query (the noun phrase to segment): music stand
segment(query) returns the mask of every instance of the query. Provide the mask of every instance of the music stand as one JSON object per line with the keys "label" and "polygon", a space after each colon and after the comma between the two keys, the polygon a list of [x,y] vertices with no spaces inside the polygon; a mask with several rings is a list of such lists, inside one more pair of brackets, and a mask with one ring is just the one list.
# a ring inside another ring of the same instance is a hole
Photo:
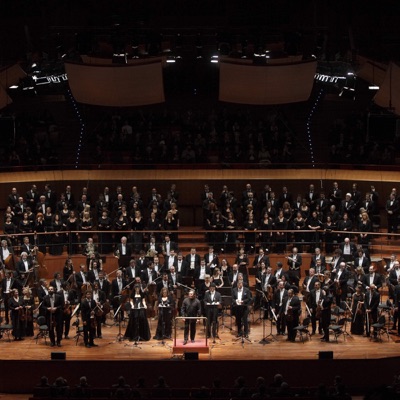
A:
{"label": "music stand", "polygon": [[[351,319],[347,318],[346,314],[348,310],[351,316],[352,314],[352,313],[351,309],[346,301],[342,301],[340,305],[341,305],[341,309],[342,308],[345,310],[344,315],[344,326],[343,335],[345,336],[352,337],[352,335],[351,334],[347,332],[347,322],[351,322]],[[346,310],[347,308],[347,311]]]}
{"label": "music stand", "polygon": [[[226,296],[222,295],[221,298],[222,311],[221,318],[221,327],[223,328],[227,327],[231,332],[233,330],[232,325],[232,316],[231,312],[229,315],[227,312],[229,306],[230,309],[232,302],[232,296]],[[225,325],[225,316],[229,317],[231,322],[230,321],[230,326]]]}
{"label": "music stand", "polygon": [[122,302],[114,314],[114,319],[118,318],[118,322],[115,323],[118,324],[118,333],[115,341],[110,343],[120,342],[123,341],[123,336],[121,331],[122,309],[121,311],[122,304]]}
{"label": "music stand", "polygon": [[[213,343],[212,348],[213,348],[217,345],[216,342],[215,337],[213,334],[212,325],[215,324],[217,325],[216,327],[217,335],[218,337],[218,306],[221,304],[210,303],[206,303],[207,315],[207,334],[209,329],[210,335],[213,339]],[[219,344],[224,345],[225,343],[220,342]],[[222,300],[222,295],[221,297],[221,302]]]}
{"label": "music stand", "polygon": [[158,306],[159,312],[158,311],[159,319],[159,323],[160,321],[162,325],[162,331],[161,335],[162,337],[161,341],[151,347],[162,346],[171,349],[171,346],[166,343],[164,339],[165,339],[165,317],[164,313],[169,312],[167,311],[172,309],[170,305],[164,305],[160,303]]}

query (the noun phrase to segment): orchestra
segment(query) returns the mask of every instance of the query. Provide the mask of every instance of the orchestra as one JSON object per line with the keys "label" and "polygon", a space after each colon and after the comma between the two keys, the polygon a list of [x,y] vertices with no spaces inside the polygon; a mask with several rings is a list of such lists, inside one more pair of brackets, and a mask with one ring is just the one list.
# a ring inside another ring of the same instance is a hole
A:
{"label": "orchestra", "polygon": [[[274,316],[277,335],[287,335],[287,341],[296,341],[296,328],[305,317],[310,316],[312,328],[311,335],[322,334],[321,341],[328,342],[332,310],[336,307],[350,314],[351,334],[377,337],[377,332],[372,327],[382,312],[380,305],[383,289],[388,288],[388,300],[392,300],[393,329],[397,329],[397,319],[400,300],[400,265],[393,254],[381,276],[374,262],[368,262],[363,249],[358,248],[354,258],[341,256],[349,254],[346,246],[351,245],[346,238],[340,249],[335,250],[333,258],[326,257],[322,248],[316,247],[304,279],[302,280],[303,256],[295,246],[288,256],[280,256],[274,272],[270,266],[270,257],[266,255],[267,249],[260,248],[251,266],[242,246],[232,266],[226,256],[216,253],[212,245],[206,254],[199,255],[194,246],[185,257],[179,250],[178,244],[167,239],[163,244],[163,250],[156,253],[134,252],[130,235],[124,235],[115,247],[116,269],[109,273],[98,250],[103,248],[88,236],[82,249],[87,261],[74,268],[74,259],[68,256],[61,272],[55,272],[51,280],[36,276],[32,279],[38,248],[30,243],[31,237],[25,237],[19,247],[19,255],[12,269],[7,269],[6,260],[15,255],[8,240],[1,240],[1,298],[4,304],[4,322],[13,324],[12,336],[18,341],[34,335],[35,319],[40,315],[45,316],[49,329],[50,345],[62,347],[62,339],[70,339],[71,317],[75,312],[83,327],[85,347],[97,347],[93,339],[103,339],[102,327],[111,319],[120,323],[127,318],[128,322],[124,338],[134,341],[151,339],[149,317],[157,320],[153,340],[171,340],[174,335],[174,317],[205,317],[205,336],[214,340],[219,339],[222,310],[222,294],[231,299],[230,318],[235,321],[234,333],[239,337],[249,338],[251,331],[251,312],[260,307],[266,311],[262,320]],[[196,319],[187,319],[184,325],[184,344],[196,339]]]}

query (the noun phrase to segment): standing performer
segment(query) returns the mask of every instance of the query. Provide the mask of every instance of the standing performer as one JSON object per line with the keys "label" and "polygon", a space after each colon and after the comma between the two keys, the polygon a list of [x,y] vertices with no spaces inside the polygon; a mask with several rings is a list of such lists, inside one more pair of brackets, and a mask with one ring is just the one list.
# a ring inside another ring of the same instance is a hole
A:
{"label": "standing performer", "polygon": [[300,302],[299,297],[294,295],[294,290],[289,288],[288,292],[288,296],[285,300],[283,304],[283,308],[286,319],[286,323],[288,332],[288,336],[287,341],[294,342],[296,337],[296,331],[294,328],[299,325]]}
{"label": "standing performer", "polygon": [[166,338],[170,339],[172,334],[172,321],[173,311],[175,308],[175,303],[173,295],[169,292],[167,287],[163,287],[158,298],[158,306],[159,310],[158,315],[158,322],[155,336],[152,338],[158,340],[162,340]]}
{"label": "standing performer", "polygon": [[328,292],[328,288],[324,286],[324,290],[322,291],[323,299],[321,303],[321,326],[323,331],[323,335],[324,335],[321,339],[321,341],[325,342],[329,342],[329,326],[331,323],[331,307],[333,299],[333,296]]}
{"label": "standing performer", "polygon": [[292,251],[292,255],[287,257],[287,263],[289,268],[288,273],[289,283],[298,287],[299,287],[299,283],[301,275],[301,271],[300,268],[302,264],[302,257],[299,253],[298,255],[298,250],[295,246]]}
{"label": "standing performer", "polygon": [[51,343],[51,347],[55,346],[57,341],[57,346],[61,348],[62,332],[63,325],[62,322],[62,314],[63,300],[60,295],[56,294],[53,286],[49,286],[48,291],[48,295],[44,296],[42,307],[46,310],[46,314],[47,324],[49,328],[49,335]]}
{"label": "standing performer", "polygon": [[95,312],[94,310],[96,306],[96,302],[92,298],[92,292],[88,289],[85,294],[85,298],[81,302],[81,315],[83,323],[84,341],[85,347],[89,348],[93,347],[97,347],[98,345],[94,343],[95,327]]}
{"label": "standing performer", "polygon": [[27,287],[23,288],[22,293],[23,294],[22,299],[24,307],[24,311],[22,321],[23,319],[23,328],[24,336],[34,336],[33,318],[34,300],[30,287]]}
{"label": "standing performer", "polygon": [[[376,290],[376,286],[372,283],[365,294],[364,307],[366,314],[366,337],[370,337],[371,326],[377,322],[378,318],[378,308],[380,300],[380,295]],[[373,333],[375,341],[377,338],[377,332],[375,327]]]}
{"label": "standing performer", "polygon": [[277,335],[285,335],[286,325],[286,319],[284,313],[283,304],[285,303],[288,293],[285,288],[285,284],[283,280],[279,281],[277,289],[274,294],[272,307],[274,308],[275,314],[277,317],[276,325],[277,329]]}
{"label": "standing performer", "polygon": [[10,270],[6,270],[5,274],[5,278],[1,281],[1,287],[2,299],[4,303],[5,317],[5,323],[9,325],[9,300],[12,296],[13,292],[13,288],[14,289],[20,290],[21,286],[18,280],[14,278],[12,273]]}
{"label": "standing performer", "polygon": [[72,305],[76,304],[77,299],[76,296],[76,291],[70,290],[70,286],[67,282],[63,282],[61,291],[56,292],[63,298],[63,305],[62,316],[63,330],[65,339],[69,339],[70,324],[71,320],[72,309]]}
{"label": "standing performer", "polygon": [[218,307],[220,306],[222,298],[220,293],[216,291],[216,287],[215,283],[211,283],[209,290],[205,294],[204,299],[204,303],[206,308],[207,324],[207,336],[210,337],[212,333],[213,339],[218,338],[219,340],[218,331]]}
{"label": "standing performer", "polygon": [[357,335],[363,335],[364,331],[364,322],[365,318],[364,307],[364,299],[365,295],[362,292],[362,285],[357,285],[355,290],[356,290],[352,297],[352,302],[351,306],[352,314],[351,333]]}
{"label": "standing performer", "polygon": [[[195,290],[190,290],[187,298],[183,302],[181,310],[181,315],[184,317],[201,317],[201,304],[199,300],[195,296]],[[196,330],[196,319],[186,319],[185,322],[184,336],[184,340],[183,344],[186,345],[188,341],[189,333],[189,326],[190,328],[190,339],[193,344],[195,340]]]}
{"label": "standing performer", "polygon": [[233,309],[236,320],[237,330],[237,337],[246,336],[244,337],[248,338],[249,330],[248,317],[249,311],[248,307],[252,302],[252,295],[250,291],[247,287],[243,287],[243,282],[239,280],[237,284],[237,287],[232,290],[232,297]]}
{"label": "standing performer", "polygon": [[11,319],[13,327],[12,333],[14,337],[14,340],[18,341],[23,339],[23,321],[21,321],[21,317],[24,310],[23,299],[20,297],[17,289],[13,289],[12,293],[12,297],[10,297],[9,302],[9,308],[11,311]]}
{"label": "standing performer", "polygon": [[140,285],[134,284],[134,292],[132,293],[130,301],[125,304],[126,310],[129,314],[129,320],[124,337],[129,339],[131,341],[139,341],[141,340],[146,341],[150,340],[151,337],[149,325],[146,314],[147,304],[142,290]]}
{"label": "standing performer", "polygon": [[322,315],[322,303],[324,300],[326,294],[325,291],[321,290],[321,284],[318,280],[315,283],[315,288],[310,291],[309,302],[309,307],[311,312],[312,334],[315,335],[316,331],[317,320],[319,323],[319,333],[322,334],[322,323],[321,319]]}

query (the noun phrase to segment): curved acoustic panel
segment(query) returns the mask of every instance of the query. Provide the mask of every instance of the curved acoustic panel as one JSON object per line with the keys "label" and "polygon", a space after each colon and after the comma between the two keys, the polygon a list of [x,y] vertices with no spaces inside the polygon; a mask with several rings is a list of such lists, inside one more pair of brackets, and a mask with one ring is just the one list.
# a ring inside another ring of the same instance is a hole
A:
{"label": "curved acoustic panel", "polygon": [[313,85],[317,62],[315,61],[296,62],[291,64],[273,65],[245,65],[225,60],[221,60],[220,65],[220,77],[219,100],[235,103],[261,105],[276,104],[281,104],[305,101],[309,98]]}
{"label": "curved acoustic panel", "polygon": [[145,105],[161,103],[165,101],[164,92],[162,70],[162,61],[160,59],[153,61],[148,61],[141,64],[129,65],[90,65],[71,63],[65,63],[65,67],[68,78],[70,88],[73,95],[78,102],[95,105],[124,107]]}

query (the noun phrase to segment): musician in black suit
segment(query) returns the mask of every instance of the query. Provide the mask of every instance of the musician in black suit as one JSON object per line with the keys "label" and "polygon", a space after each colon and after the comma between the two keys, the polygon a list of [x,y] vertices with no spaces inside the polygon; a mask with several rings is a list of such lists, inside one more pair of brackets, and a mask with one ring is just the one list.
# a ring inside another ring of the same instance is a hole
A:
{"label": "musician in black suit", "polygon": [[287,279],[287,272],[283,269],[283,265],[282,262],[278,261],[276,264],[276,269],[274,273],[275,279],[276,277],[277,282],[281,279],[283,275],[285,275]]}
{"label": "musician in black suit", "polygon": [[288,296],[288,292],[285,288],[285,284],[283,280],[278,283],[277,289],[274,294],[273,299],[272,306],[277,317],[276,325],[277,329],[277,335],[285,335],[286,325],[286,321],[284,313],[283,305],[287,296]]}
{"label": "musician in black suit", "polygon": [[375,268],[372,264],[369,268],[369,273],[365,274],[362,279],[362,284],[364,289],[368,289],[369,286],[374,285],[376,290],[379,290],[382,286],[382,279],[380,275],[381,274],[376,273]]}
{"label": "musician in black suit", "polygon": [[78,295],[79,299],[81,298],[82,288],[83,285],[87,286],[90,285],[90,281],[89,280],[86,272],[85,271],[85,266],[84,264],[80,264],[80,270],[75,275],[76,285],[77,283]]}
{"label": "musician in black suit", "polygon": [[77,295],[74,290],[70,290],[70,286],[67,282],[63,282],[61,290],[56,293],[60,295],[63,301],[62,315],[63,325],[63,330],[65,339],[69,339],[70,324],[71,318],[72,309],[72,305],[75,305],[77,301]]}
{"label": "musician in black suit", "polygon": [[156,271],[154,270],[154,266],[153,262],[149,262],[147,266],[148,267],[141,271],[141,281],[145,283],[146,284],[150,284],[156,280],[158,275]]}
{"label": "musician in black suit", "polygon": [[170,240],[170,236],[169,235],[165,235],[164,240],[161,245],[161,250],[164,256],[168,256],[170,255],[170,251],[173,250],[176,252],[178,251],[178,245],[174,242]]}
{"label": "musician in black suit", "polygon": [[363,268],[365,274],[367,274],[369,270],[370,265],[370,261],[368,257],[366,257],[362,249],[360,250],[359,250],[357,255],[354,260],[354,268],[361,267]]}
{"label": "musician in black suit", "polygon": [[340,249],[342,253],[342,257],[344,258],[346,262],[352,262],[357,254],[357,248],[354,243],[352,243],[348,237],[345,237],[343,242],[340,245]]}
{"label": "musician in black suit", "polygon": [[[397,233],[398,217],[399,216],[400,204],[394,192],[392,192],[389,197],[389,198],[386,202],[385,211],[386,209],[387,217],[387,226],[388,234],[393,233]],[[392,236],[388,235],[388,239],[392,238],[390,237]]]}
{"label": "musician in black suit", "polygon": [[131,259],[129,263],[129,266],[126,267],[125,272],[125,276],[127,279],[130,284],[136,277],[141,276],[141,272],[140,268],[136,265],[136,260],[132,259]]}
{"label": "musician in black suit", "polygon": [[55,293],[55,290],[53,286],[48,287],[48,295],[44,297],[42,307],[46,312],[47,325],[49,328],[49,335],[52,348],[57,344],[58,347],[61,347],[61,343],[63,330],[63,318],[62,320],[63,304],[64,304],[63,299],[60,295]]}
{"label": "musician in black suit", "polygon": [[315,250],[315,254],[312,256],[310,264],[310,268],[315,268],[317,264],[317,260],[320,260],[320,265],[323,270],[321,270],[321,274],[326,268],[326,260],[325,256],[321,254],[321,252],[320,248],[316,247]]}
{"label": "musician in black suit", "polygon": [[206,266],[206,264],[204,260],[202,260],[201,259],[200,264],[196,269],[194,273],[194,279],[196,283],[196,280],[199,288],[201,284],[203,281],[204,283],[205,275],[211,275],[211,270],[210,268]]}
{"label": "musician in black suit", "polygon": [[33,269],[33,265],[31,260],[28,259],[28,255],[26,252],[22,252],[21,255],[21,259],[17,262],[16,269],[22,284],[27,279],[28,275],[28,274],[32,273]]}
{"label": "musician in black suit", "polygon": [[252,296],[251,292],[248,288],[244,287],[242,281],[239,281],[236,288],[232,289],[232,300],[233,312],[235,316],[237,328],[237,336],[240,337],[244,335],[247,339],[249,332],[249,326],[248,321],[249,307],[252,302]]}
{"label": "musician in black suit", "polygon": [[299,325],[299,316],[301,308],[300,300],[294,293],[294,289],[288,289],[288,295],[285,299],[282,306],[283,310],[286,320],[288,335],[287,341],[294,342],[296,337],[296,331],[294,328]]}
{"label": "musician in black suit", "polygon": [[32,256],[32,253],[35,249],[35,245],[34,247],[31,243],[30,245],[29,237],[24,237],[23,239],[23,243],[22,243],[20,248],[21,254],[21,256],[23,252],[26,252],[29,258],[30,257]]}
{"label": "musician in black suit", "polygon": [[180,283],[182,283],[182,278],[181,274],[176,272],[176,270],[175,266],[172,266],[169,272],[169,279],[172,290],[176,290]]}
{"label": "musician in black suit", "polygon": [[13,290],[16,289],[20,292],[22,288],[22,287],[19,282],[19,281],[14,278],[11,271],[7,270],[6,269],[5,276],[1,282],[1,290],[4,307],[5,313],[5,323],[9,325],[9,300],[12,295]]}
{"label": "musician in black suit", "polygon": [[176,272],[182,276],[187,276],[188,274],[189,265],[187,261],[183,257],[182,253],[179,252],[177,256],[177,259],[174,265],[175,269]]}
{"label": "musician in black suit", "polygon": [[121,242],[117,244],[114,254],[117,259],[118,257],[118,264],[120,269],[124,268],[129,265],[129,263],[131,259],[132,251],[132,247],[127,242],[127,238],[128,237],[124,236],[121,238]]}
{"label": "musician in black suit", "polygon": [[200,266],[201,257],[196,253],[196,249],[195,248],[191,248],[190,253],[185,256],[185,259],[188,264],[187,275],[188,276],[193,276],[196,269],[196,268]]}
{"label": "musician in black suit", "polygon": [[321,317],[320,322],[323,332],[323,336],[321,339],[322,342],[329,342],[329,327],[331,323],[331,307],[333,299],[333,296],[329,293],[329,288],[325,287],[323,291],[321,292],[325,293],[321,306]]}
{"label": "musician in black suit", "polygon": [[108,279],[106,279],[103,271],[99,271],[99,279],[97,282],[99,285],[99,289],[105,293],[107,299],[108,299],[110,295],[110,291],[111,285]]}
{"label": "musician in black suit", "polygon": [[307,303],[311,292],[314,288],[316,282],[319,282],[319,277],[315,274],[315,270],[314,268],[310,268],[308,272],[308,276],[306,276],[304,280],[302,285],[303,287],[302,294],[303,292],[304,299]]}
{"label": "musician in black suit", "polygon": [[37,191],[37,186],[34,184],[33,184],[30,190],[26,192],[25,198],[25,202],[28,207],[31,207],[31,210],[35,210],[35,205],[38,203],[39,199],[39,194]]}
{"label": "musician in black suit", "polygon": [[325,298],[326,293],[321,288],[321,283],[318,281],[316,281],[314,287],[310,292],[307,304],[308,304],[311,314],[312,331],[312,335],[315,335],[316,331],[317,321],[319,321],[319,333],[322,334],[322,323],[321,319],[322,303]]}
{"label": "musician in black suit", "polygon": [[299,283],[301,275],[301,270],[300,270],[302,263],[302,258],[301,254],[298,254],[298,249],[295,247],[293,247],[291,255],[287,257],[287,263],[289,267],[288,273],[289,283],[298,287],[299,287]]}
{"label": "musician in black suit", "polygon": [[[378,309],[380,300],[380,296],[376,289],[375,285],[373,284],[369,286],[367,291],[365,295],[364,308],[366,313],[366,336],[370,338],[371,326],[377,322],[378,318]],[[375,340],[377,337],[377,332],[375,327],[373,333]]]}
{"label": "musician in black suit", "polygon": [[213,339],[218,338],[219,340],[218,331],[218,308],[221,304],[222,298],[220,293],[216,291],[216,285],[211,282],[209,290],[205,293],[204,300],[204,304],[206,308],[207,323],[207,336],[211,337],[212,334]]}
{"label": "musician in black suit", "polygon": [[167,288],[169,293],[173,292],[173,288],[169,279],[169,277],[168,273],[164,272],[162,275],[162,277],[157,283],[157,294],[160,295],[161,293],[162,288]]}
{"label": "musician in black suit", "polygon": [[88,348],[99,346],[94,343],[95,329],[95,312],[96,302],[92,298],[92,292],[88,290],[85,294],[85,298],[81,302],[81,315],[83,323],[84,339],[85,346]]}
{"label": "musician in black suit", "polygon": [[170,268],[171,267],[175,265],[177,261],[177,255],[175,254],[175,250],[171,249],[169,255],[164,257],[164,264],[162,268],[163,271],[168,272],[169,272]]}
{"label": "musician in black suit", "polygon": [[136,260],[136,265],[141,272],[143,270],[148,267],[147,266],[149,260],[145,257],[145,253],[142,249],[139,253],[139,257]]}
{"label": "musician in black suit", "polygon": [[335,297],[336,305],[340,306],[341,301],[345,301],[347,296],[347,289],[348,273],[346,269],[346,262],[341,262],[338,269],[332,269],[332,279],[334,283]]}
{"label": "musician in black suit", "polygon": [[265,254],[263,249],[261,247],[259,250],[259,254],[256,256],[255,257],[253,261],[253,267],[256,267],[262,263],[260,262],[264,262],[267,267],[270,266],[270,261],[268,255]]}
{"label": "musician in black suit", "polygon": [[215,267],[219,267],[220,264],[218,256],[214,251],[214,247],[212,246],[209,247],[209,252],[204,255],[204,259],[206,263],[206,266],[210,268],[212,272]]}

